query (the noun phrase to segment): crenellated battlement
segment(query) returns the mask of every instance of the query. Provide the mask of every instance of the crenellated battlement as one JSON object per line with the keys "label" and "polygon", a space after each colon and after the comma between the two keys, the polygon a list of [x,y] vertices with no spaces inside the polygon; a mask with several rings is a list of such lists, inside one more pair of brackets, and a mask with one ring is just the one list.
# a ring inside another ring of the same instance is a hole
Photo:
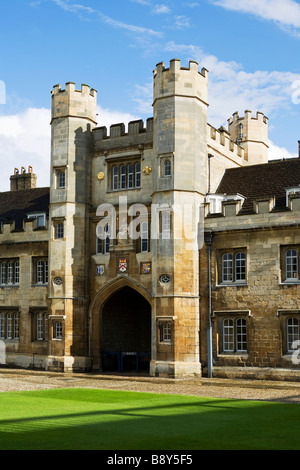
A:
{"label": "crenellated battlement", "polygon": [[89,94],[94,97],[98,96],[97,95],[97,91],[93,88],[90,88],[90,86],[85,84],[82,84],[80,90],[76,89],[76,85],[75,82],[67,82],[65,86],[65,89],[62,89],[60,84],[58,84],[54,86],[52,91],[51,92],[52,96],[56,95],[59,93],[64,93],[69,94],[74,92],[79,93],[85,94]]}
{"label": "crenellated battlement", "polygon": [[[255,198],[252,202],[252,210],[243,211],[243,206],[246,199],[245,197],[239,194],[234,195],[220,194],[207,195],[204,208],[205,217],[209,219],[218,217],[231,218],[237,216],[242,216],[249,219],[249,223],[252,223],[254,227],[256,222],[267,222],[267,214],[278,220],[278,213],[281,213],[280,219],[282,224],[284,216],[289,221],[295,223],[295,213],[300,213],[300,190],[298,186],[299,191],[287,191],[286,206],[278,208],[276,198],[275,196],[267,196]],[[244,225],[244,218],[241,218],[241,225]],[[257,219],[252,217],[257,215]],[[239,228],[238,224],[235,228]]]}
{"label": "crenellated battlement", "polygon": [[200,74],[204,77],[206,78],[208,73],[208,70],[203,67],[199,73],[199,66],[197,62],[192,60],[189,61],[189,67],[181,67],[181,63],[180,59],[172,59],[170,62],[170,67],[166,69],[164,62],[161,62],[157,64],[156,68],[153,73],[155,79],[159,74],[170,71],[172,73],[178,73],[181,71],[190,71],[195,72]]}
{"label": "crenellated battlement", "polygon": [[207,105],[208,98],[207,85],[208,71],[203,67],[199,73],[199,67],[197,62],[193,61],[189,61],[189,67],[181,67],[181,63],[179,59],[174,59],[170,61],[170,67],[166,69],[164,62],[158,63],[153,73],[154,79],[154,104],[157,99],[166,98],[170,96],[179,96],[196,98],[203,102]]}
{"label": "crenellated battlement", "polygon": [[23,222],[22,228],[16,228],[16,224],[14,220],[6,220],[2,221],[1,225],[0,236],[0,240],[1,244],[24,243],[28,242],[32,243],[42,241],[48,242],[49,232],[48,219],[45,227],[38,227],[37,219],[31,218],[25,218]]}
{"label": "crenellated battlement", "polygon": [[235,142],[231,139],[230,135],[227,130],[223,126],[217,129],[212,126],[208,123],[208,133],[207,138],[208,146],[212,148],[212,150],[217,151],[223,154],[240,163],[244,160],[244,148],[240,146],[237,142]]}
{"label": "crenellated battlement", "polygon": [[153,118],[149,118],[146,122],[146,127],[143,120],[132,121],[128,123],[128,132],[125,131],[125,124],[123,123],[112,124],[109,129],[109,135],[108,130],[106,126],[96,127],[93,131],[94,137],[96,141],[100,140],[111,139],[117,139],[122,137],[133,136],[138,136],[139,134],[152,133],[153,131]]}
{"label": "crenellated battlement", "polygon": [[80,90],[76,89],[76,86],[74,82],[67,82],[63,90],[60,84],[58,84],[53,87],[52,93],[52,120],[69,117],[76,117],[90,120],[95,126],[96,122],[97,91],[93,88],[91,89],[87,84],[82,84]]}
{"label": "crenellated battlement", "polygon": [[240,117],[238,112],[235,112],[232,117],[231,116],[228,120],[228,124],[229,126],[237,122],[239,123],[246,119],[247,121],[251,120],[255,120],[261,123],[261,124],[265,123],[264,124],[268,125],[268,118],[262,112],[258,111],[257,110],[256,117],[252,116],[252,111],[250,110],[245,110],[245,115],[241,117]]}
{"label": "crenellated battlement", "polygon": [[255,116],[252,116],[252,112],[250,110],[246,110],[243,116],[240,117],[238,112],[235,112],[228,120],[228,131],[231,139],[245,149],[245,160],[250,164],[266,163],[268,160],[268,119],[263,113],[258,111]]}

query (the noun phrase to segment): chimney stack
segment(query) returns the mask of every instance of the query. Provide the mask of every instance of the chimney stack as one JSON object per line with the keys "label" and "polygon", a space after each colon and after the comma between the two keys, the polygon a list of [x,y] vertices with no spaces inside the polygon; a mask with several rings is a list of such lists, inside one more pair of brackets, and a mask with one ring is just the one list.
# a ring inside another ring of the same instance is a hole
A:
{"label": "chimney stack", "polygon": [[33,173],[33,169],[32,166],[28,166],[28,171],[27,173],[25,167],[22,167],[20,173],[18,168],[14,168],[14,173],[15,174],[10,177],[11,186],[10,184],[10,190],[13,191],[18,191],[23,190],[32,189],[36,188],[36,182],[37,176]]}

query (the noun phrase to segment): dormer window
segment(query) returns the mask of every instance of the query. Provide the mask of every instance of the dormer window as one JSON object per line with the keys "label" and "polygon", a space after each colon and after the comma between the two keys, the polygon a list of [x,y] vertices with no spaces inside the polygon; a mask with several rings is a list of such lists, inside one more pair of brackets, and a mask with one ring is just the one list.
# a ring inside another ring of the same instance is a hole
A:
{"label": "dormer window", "polygon": [[240,199],[242,206],[245,200],[244,196],[237,194],[228,195],[226,194],[207,194],[206,199],[206,203],[209,204],[209,213],[212,214],[221,214],[223,209],[223,204],[221,203],[228,201],[239,201]]}
{"label": "dormer window", "polygon": [[46,214],[44,213],[30,213],[32,214],[27,214],[27,218],[33,218],[37,220],[37,227],[45,227],[46,225]]}
{"label": "dormer window", "polygon": [[289,204],[289,197],[291,196],[295,196],[297,193],[299,196],[300,192],[300,186],[294,186],[296,187],[292,187],[286,188],[286,205],[288,208]]}

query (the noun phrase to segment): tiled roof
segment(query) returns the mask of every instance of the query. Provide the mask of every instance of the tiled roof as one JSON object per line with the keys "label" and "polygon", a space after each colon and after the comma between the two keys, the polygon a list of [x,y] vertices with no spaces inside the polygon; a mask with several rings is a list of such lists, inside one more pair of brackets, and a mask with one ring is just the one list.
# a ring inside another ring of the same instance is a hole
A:
{"label": "tiled roof", "polygon": [[241,213],[249,213],[254,212],[253,205],[255,199],[266,197],[276,197],[275,210],[286,210],[286,188],[300,185],[300,158],[294,158],[296,159],[276,160],[264,164],[227,169],[224,174],[216,193],[231,195],[239,193],[246,198]]}
{"label": "tiled roof", "polygon": [[26,217],[28,213],[41,212],[48,214],[49,212],[49,206],[50,188],[36,188],[32,189],[4,192],[0,193],[0,221],[14,220],[16,228],[19,229],[23,227],[23,221]]}

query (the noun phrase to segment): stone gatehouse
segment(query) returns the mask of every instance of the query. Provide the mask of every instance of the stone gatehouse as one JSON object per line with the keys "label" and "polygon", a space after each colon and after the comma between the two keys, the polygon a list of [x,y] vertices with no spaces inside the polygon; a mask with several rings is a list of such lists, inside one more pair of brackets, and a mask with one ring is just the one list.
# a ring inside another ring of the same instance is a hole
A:
{"label": "stone gatehouse", "polygon": [[64,371],[85,371],[89,370],[146,372],[153,376],[223,376],[288,378],[298,380],[300,371],[298,358],[300,309],[299,299],[300,277],[300,159],[268,161],[268,119],[260,112],[234,113],[228,121],[228,128],[215,128],[207,122],[208,92],[208,71],[192,60],[185,69],[176,58],[167,68],[162,62],[156,66],[153,78],[153,116],[147,120],[102,127],[96,113],[97,91],[84,84],[79,90],[72,82],[52,88],[51,188],[38,188],[32,167],[16,169],[11,177],[11,191],[0,193],[1,232],[0,237],[0,264],[1,284],[0,339],[5,348],[5,365]]}

